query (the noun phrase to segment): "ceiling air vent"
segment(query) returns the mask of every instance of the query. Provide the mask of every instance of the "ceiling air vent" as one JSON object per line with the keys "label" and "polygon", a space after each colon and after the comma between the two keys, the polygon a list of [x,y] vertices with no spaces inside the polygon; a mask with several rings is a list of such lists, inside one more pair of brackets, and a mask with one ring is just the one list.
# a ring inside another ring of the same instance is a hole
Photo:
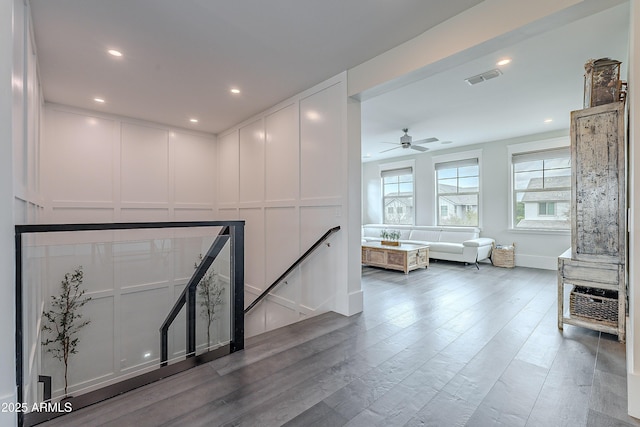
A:
{"label": "ceiling air vent", "polygon": [[464,79],[469,85],[473,85],[492,79],[502,75],[502,72],[498,69],[493,69],[480,74]]}

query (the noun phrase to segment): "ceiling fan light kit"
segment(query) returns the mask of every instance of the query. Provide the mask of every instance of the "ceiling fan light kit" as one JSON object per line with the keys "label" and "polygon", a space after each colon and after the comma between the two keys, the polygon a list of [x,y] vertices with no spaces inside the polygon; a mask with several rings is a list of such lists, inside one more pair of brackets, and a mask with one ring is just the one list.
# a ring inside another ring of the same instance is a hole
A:
{"label": "ceiling fan light kit", "polygon": [[384,153],[398,148],[408,149],[412,149],[417,151],[424,152],[429,150],[429,148],[419,146],[418,144],[422,144],[434,142],[438,141],[438,138],[432,137],[415,141],[415,142],[412,141],[412,137],[408,134],[408,128],[403,128],[404,135],[400,139],[400,143],[383,142],[389,144],[397,145],[396,147],[381,151],[380,153]]}

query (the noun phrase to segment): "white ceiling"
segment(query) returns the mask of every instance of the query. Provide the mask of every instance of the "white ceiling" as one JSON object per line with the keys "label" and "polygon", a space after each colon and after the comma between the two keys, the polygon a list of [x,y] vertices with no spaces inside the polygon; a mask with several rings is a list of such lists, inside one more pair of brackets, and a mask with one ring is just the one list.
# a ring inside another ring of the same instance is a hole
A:
{"label": "white ceiling", "polygon": [[[421,145],[432,151],[472,144],[569,129],[570,111],[583,108],[584,64],[588,59],[608,57],[623,61],[622,75],[626,74],[626,59],[628,55],[628,21],[629,5],[625,3],[516,43],[507,43],[500,49],[424,79],[362,102],[362,146],[363,162],[410,154],[419,154],[418,151],[399,148],[383,154],[379,152],[394,147],[381,141],[397,142],[402,134],[401,128],[408,127],[414,140],[437,137],[440,141]],[[501,76],[473,86],[468,85],[464,79],[495,68],[504,72]],[[506,57],[513,61],[506,66],[496,66],[497,61]],[[552,119],[552,123],[545,123],[544,119]],[[442,146],[441,141],[453,142]]]}
{"label": "white ceiling", "polygon": [[[39,62],[39,71],[46,101],[213,133],[218,133],[291,96],[392,48],[483,0],[269,0],[39,0],[30,0]],[[569,111],[582,107],[583,65],[588,58],[611,57],[626,62],[628,43],[628,3],[535,36],[519,34],[496,43],[492,53],[481,56],[469,54],[447,70],[362,101],[362,153],[372,155],[364,161],[418,153],[412,150],[396,149],[382,155],[378,152],[391,147],[381,141],[397,142],[406,126],[415,140],[434,136],[443,141],[454,141],[448,146],[437,142],[423,145],[435,150],[568,128]],[[471,87],[463,79],[497,67],[497,59],[510,56],[514,62],[502,68],[503,76]],[[624,0],[584,0],[599,9]],[[113,58],[105,52],[111,47],[123,51],[124,58]],[[98,96],[106,99],[106,103],[98,106],[92,99]],[[230,87],[241,88],[241,95],[231,95]],[[189,122],[191,117],[199,119],[197,125]]]}
{"label": "white ceiling", "polygon": [[[218,133],[287,98],[393,48],[483,0],[237,0],[31,0],[41,79],[46,101],[101,111],[214,133]],[[125,57],[116,60],[105,53],[110,48],[121,50]],[[229,91],[231,87],[241,88],[242,94],[234,97]],[[98,106],[92,99],[97,96],[106,99],[106,104]],[[196,126],[188,122],[191,116],[200,120]]]}

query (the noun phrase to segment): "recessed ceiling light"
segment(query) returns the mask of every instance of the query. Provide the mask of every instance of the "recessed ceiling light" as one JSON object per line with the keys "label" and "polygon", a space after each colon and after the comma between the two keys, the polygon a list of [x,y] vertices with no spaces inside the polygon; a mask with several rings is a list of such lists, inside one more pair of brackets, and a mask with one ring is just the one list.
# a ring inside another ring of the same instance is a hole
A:
{"label": "recessed ceiling light", "polygon": [[102,98],[97,97],[93,99],[95,100],[94,101],[97,103],[105,103],[105,100]]}
{"label": "recessed ceiling light", "polygon": [[115,57],[122,57],[123,55],[120,51],[113,49],[109,49],[107,52],[111,55]]}
{"label": "recessed ceiling light", "polygon": [[497,65],[500,66],[506,65],[510,63],[511,61],[511,59],[509,58],[505,58],[497,62]]}
{"label": "recessed ceiling light", "polygon": [[544,120],[544,123],[549,123],[553,122],[553,119],[549,118],[548,118]]}
{"label": "recessed ceiling light", "polygon": [[237,88],[233,88],[229,90],[231,91],[230,92],[234,94],[240,94],[240,90]]}
{"label": "recessed ceiling light", "polygon": [[444,145],[448,144],[450,144],[453,142],[451,141],[443,141],[440,143]]}
{"label": "recessed ceiling light", "polygon": [[198,119],[194,118],[191,118],[190,121],[192,123],[198,123]]}

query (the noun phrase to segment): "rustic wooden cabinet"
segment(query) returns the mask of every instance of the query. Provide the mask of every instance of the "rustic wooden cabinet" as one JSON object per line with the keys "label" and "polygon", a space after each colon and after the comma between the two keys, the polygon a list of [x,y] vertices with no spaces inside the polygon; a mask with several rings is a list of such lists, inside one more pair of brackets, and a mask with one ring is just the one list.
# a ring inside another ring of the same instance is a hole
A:
{"label": "rustic wooden cabinet", "polygon": [[[626,260],[627,256],[626,199],[626,146],[623,101],[571,112],[571,153],[572,165],[571,234],[572,248],[558,258],[558,326],[561,330],[564,324],[572,324],[618,335],[620,341],[625,341],[626,294]],[[616,309],[613,318],[600,318],[596,315],[584,315],[584,310],[576,310],[573,304],[583,300],[588,304],[594,304],[595,313],[599,312],[600,304],[614,304]],[[616,298],[574,298],[576,290],[605,290]],[[564,306],[566,286],[573,286],[570,309],[567,317]]]}
{"label": "rustic wooden cabinet", "polygon": [[403,271],[406,275],[410,271],[420,268],[427,268],[429,265],[429,247],[424,245],[406,244],[399,246],[386,246],[376,242],[362,243],[362,264]]}

